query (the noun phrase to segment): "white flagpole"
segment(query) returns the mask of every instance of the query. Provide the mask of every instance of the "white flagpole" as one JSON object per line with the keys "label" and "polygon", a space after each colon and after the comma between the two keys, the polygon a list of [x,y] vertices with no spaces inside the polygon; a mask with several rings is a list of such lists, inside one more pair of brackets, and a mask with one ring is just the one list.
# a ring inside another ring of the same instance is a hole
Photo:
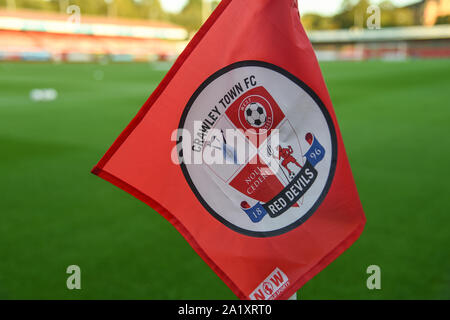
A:
{"label": "white flagpole", "polygon": [[297,293],[296,293],[287,300],[297,300]]}

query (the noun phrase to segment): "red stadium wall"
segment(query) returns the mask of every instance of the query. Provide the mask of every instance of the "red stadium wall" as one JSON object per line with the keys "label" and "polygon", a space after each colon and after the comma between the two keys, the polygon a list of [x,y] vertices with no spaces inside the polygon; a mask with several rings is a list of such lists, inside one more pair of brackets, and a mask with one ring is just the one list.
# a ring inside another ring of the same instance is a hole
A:
{"label": "red stadium wall", "polygon": [[335,44],[331,43],[325,44],[313,44],[315,50],[320,59],[322,57],[329,60],[357,60],[384,59],[429,58],[450,58],[450,39],[438,39],[434,40],[412,40],[406,41],[384,42],[358,43]]}
{"label": "red stadium wall", "polygon": [[26,53],[47,53],[49,57],[66,57],[70,54],[107,55],[129,55],[136,59],[145,59],[151,56],[157,56],[162,59],[166,57],[178,54],[180,50],[180,42],[167,40],[151,39],[143,39],[127,37],[107,37],[84,35],[58,34],[39,32],[7,31],[0,31],[0,51],[5,56],[20,58],[21,54]]}

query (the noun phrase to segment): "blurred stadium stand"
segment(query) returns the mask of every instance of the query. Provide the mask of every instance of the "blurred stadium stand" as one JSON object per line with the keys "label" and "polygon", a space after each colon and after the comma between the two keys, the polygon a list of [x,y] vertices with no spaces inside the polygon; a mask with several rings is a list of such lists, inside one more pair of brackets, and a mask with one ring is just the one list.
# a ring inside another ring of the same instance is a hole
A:
{"label": "blurred stadium stand", "polygon": [[378,59],[433,58],[446,58],[450,57],[450,25],[439,25],[432,27],[417,26],[409,27],[385,28],[377,30],[370,30],[366,29],[354,30],[311,31],[308,35],[313,45],[319,60],[355,60]]}
{"label": "blurred stadium stand", "polygon": [[56,13],[30,11],[26,10],[14,11],[0,10],[0,60],[26,60],[45,61],[49,60],[76,61],[95,61],[106,57],[114,61],[135,61],[166,60],[177,56],[185,47],[189,33],[183,28],[169,23],[99,17],[81,16],[81,23],[72,22],[69,15]]}
{"label": "blurred stadium stand", "polygon": [[[27,10],[8,11],[0,9],[0,60],[51,61],[69,61],[80,62],[103,61],[139,61],[172,60],[185,48],[189,34],[184,28],[169,23],[153,21],[87,16],[83,15],[80,23],[74,23],[69,14]],[[316,51],[319,60],[347,60],[390,59],[398,60],[410,58],[450,58],[450,25],[443,25],[388,28],[376,30],[359,29],[320,31],[311,31],[308,35]]]}

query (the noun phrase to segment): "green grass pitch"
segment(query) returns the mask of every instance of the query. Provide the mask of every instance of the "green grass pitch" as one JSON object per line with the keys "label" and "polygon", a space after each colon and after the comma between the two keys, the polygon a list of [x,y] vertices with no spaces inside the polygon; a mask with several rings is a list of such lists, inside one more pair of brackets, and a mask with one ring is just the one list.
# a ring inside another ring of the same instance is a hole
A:
{"label": "green grass pitch", "polygon": [[[167,71],[164,65],[134,64],[91,65],[0,63],[0,299],[234,299],[234,295],[196,254],[172,226],[149,207],[110,184],[90,174],[90,170],[136,113]],[[397,62],[346,62],[322,63],[323,72],[332,97],[360,195],[367,217],[367,225],[360,239],[347,251],[300,291],[300,299],[450,299],[450,207],[449,203],[450,151],[450,60]],[[370,292],[366,287],[366,268],[373,264],[380,265],[382,273],[382,290]],[[72,264],[80,265],[82,271],[81,290],[66,289],[66,267]],[[54,102],[32,102],[28,94],[35,88],[55,88],[59,95]]]}

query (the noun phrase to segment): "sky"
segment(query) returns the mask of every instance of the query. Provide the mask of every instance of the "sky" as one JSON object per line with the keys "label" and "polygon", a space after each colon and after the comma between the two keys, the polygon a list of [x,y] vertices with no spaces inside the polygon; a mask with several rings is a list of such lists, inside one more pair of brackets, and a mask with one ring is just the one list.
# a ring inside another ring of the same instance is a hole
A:
{"label": "sky", "polygon": [[[342,0],[298,0],[301,13],[305,13],[310,12],[319,13],[323,15],[331,15],[337,12],[340,7]],[[187,1],[188,0],[160,0],[163,7],[166,11],[176,12],[180,11]],[[392,0],[393,3],[397,5],[405,5],[419,1],[417,0]],[[381,0],[372,0],[373,3],[381,2]]]}

